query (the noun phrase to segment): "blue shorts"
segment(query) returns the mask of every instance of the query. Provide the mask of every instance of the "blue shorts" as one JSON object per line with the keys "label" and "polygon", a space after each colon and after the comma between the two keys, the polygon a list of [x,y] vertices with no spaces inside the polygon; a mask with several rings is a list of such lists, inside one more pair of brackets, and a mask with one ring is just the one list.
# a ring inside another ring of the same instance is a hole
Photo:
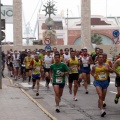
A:
{"label": "blue shorts", "polygon": [[59,88],[64,88],[65,86],[65,84],[61,84],[53,83],[53,87],[55,85],[59,85]]}
{"label": "blue shorts", "polygon": [[90,70],[91,72],[90,68],[83,68],[81,69],[82,73],[90,74]]}
{"label": "blue shorts", "polygon": [[32,79],[34,83],[36,80],[40,80],[40,74],[32,74]]}
{"label": "blue shorts", "polygon": [[108,89],[106,88],[110,85],[109,84],[108,80],[103,81],[97,80],[95,80],[93,84],[94,84],[95,87],[99,87],[98,86],[103,89]]}

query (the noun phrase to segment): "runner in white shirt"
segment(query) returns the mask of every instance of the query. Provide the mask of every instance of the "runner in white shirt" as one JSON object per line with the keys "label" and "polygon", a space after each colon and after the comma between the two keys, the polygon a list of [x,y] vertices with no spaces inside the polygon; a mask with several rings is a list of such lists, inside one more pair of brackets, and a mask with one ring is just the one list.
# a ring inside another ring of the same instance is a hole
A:
{"label": "runner in white shirt", "polygon": [[45,75],[46,83],[46,87],[49,88],[50,78],[49,74],[50,70],[50,67],[53,62],[53,58],[50,54],[50,50],[48,50],[47,53],[44,58],[44,67]]}
{"label": "runner in white shirt", "polygon": [[66,65],[66,63],[69,59],[70,58],[69,49],[67,48],[66,47],[64,51],[66,52],[63,54],[63,61]]}
{"label": "runner in white shirt", "polygon": [[[66,48],[65,47],[63,57],[63,61],[66,65],[66,62],[70,59],[70,55],[69,50],[70,49]],[[68,82],[68,75],[65,76],[66,82],[66,86]]]}
{"label": "runner in white shirt", "polygon": [[21,77],[19,76],[20,70],[20,62],[19,55],[16,51],[13,56],[13,63],[14,73],[14,77],[16,81],[18,77]]}

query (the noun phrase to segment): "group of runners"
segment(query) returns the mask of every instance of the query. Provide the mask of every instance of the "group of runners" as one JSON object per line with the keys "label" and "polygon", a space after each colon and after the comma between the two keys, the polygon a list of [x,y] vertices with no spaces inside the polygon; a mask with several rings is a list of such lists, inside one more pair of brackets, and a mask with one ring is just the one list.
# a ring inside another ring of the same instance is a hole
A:
{"label": "group of runners", "polygon": [[[85,94],[89,94],[88,83],[90,79],[90,74],[94,77],[94,81],[93,83],[96,89],[96,91],[98,95],[98,106],[100,109],[100,113],[101,117],[105,117],[106,113],[104,108],[106,107],[105,99],[107,91],[110,81],[110,73],[116,73],[115,84],[117,88],[117,92],[118,92],[115,97],[114,102],[117,104],[119,100],[120,94],[120,59],[117,59],[114,63],[111,61],[107,59],[107,54],[102,51],[104,50],[99,48],[95,48],[95,52],[90,55],[88,52],[87,48],[85,47],[81,50],[75,50],[72,48],[68,49],[70,48],[60,49],[59,52],[55,46],[52,50],[48,50],[46,51],[42,49],[38,50],[37,49],[33,51],[29,50],[23,50],[18,52],[16,49],[14,52],[11,50],[6,52],[5,59],[7,66],[9,75],[12,77],[13,76],[15,80],[22,78],[25,74],[25,79],[28,80],[29,85],[31,81],[32,78],[32,89],[36,88],[37,89],[36,96],[40,95],[39,94],[39,88],[40,80],[47,80],[45,85],[48,89],[49,87],[49,83],[51,82],[53,86],[54,92],[55,92],[56,112],[60,112],[60,108],[59,106],[63,92],[65,85],[68,84],[69,92],[71,94],[73,94],[73,99],[74,101],[78,101],[77,96],[78,86],[79,88],[82,80],[85,90]],[[25,72],[24,70],[25,67]]]}

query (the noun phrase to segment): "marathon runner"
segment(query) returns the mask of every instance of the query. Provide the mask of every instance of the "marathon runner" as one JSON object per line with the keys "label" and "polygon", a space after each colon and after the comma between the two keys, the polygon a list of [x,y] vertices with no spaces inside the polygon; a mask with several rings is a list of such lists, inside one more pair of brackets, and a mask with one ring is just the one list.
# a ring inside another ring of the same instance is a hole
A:
{"label": "marathon runner", "polygon": [[45,77],[46,83],[46,87],[49,88],[50,78],[49,71],[50,73],[50,67],[53,62],[53,59],[51,55],[50,54],[50,50],[48,50],[47,53],[44,58],[44,65]]}
{"label": "marathon runner", "polygon": [[32,52],[28,51],[27,56],[25,58],[23,64],[24,62],[25,66],[26,70],[25,69],[26,73],[26,78],[29,77],[28,83],[30,83],[32,71],[32,68],[30,66],[30,62],[34,59],[31,57],[31,53]]}
{"label": "marathon runner", "polygon": [[86,91],[85,92],[86,94],[90,93],[88,91],[88,80],[90,80],[90,64],[92,63],[92,59],[91,56],[89,56],[87,52],[87,48],[83,48],[83,56],[81,57],[81,61],[80,59],[82,65],[81,66],[82,75],[84,82],[84,86]]}
{"label": "marathon runner", "polygon": [[105,100],[107,89],[109,85],[108,78],[108,72],[106,71],[109,71],[109,67],[108,65],[104,63],[103,54],[99,54],[98,56],[98,60],[97,64],[95,64],[92,68],[91,74],[94,78],[94,85],[96,88],[97,93],[99,98],[98,101],[98,106],[100,109],[101,118],[102,116],[103,118],[106,114],[105,109],[104,111],[104,106],[102,105],[104,105],[103,101]]}
{"label": "marathon runner", "polygon": [[69,60],[68,59],[67,64],[70,70],[69,75],[69,91],[71,95],[72,93],[72,85],[74,82],[74,95],[73,100],[76,101],[77,101],[77,97],[76,96],[78,88],[78,70],[80,66],[79,67],[80,64],[78,60],[75,56],[75,51],[71,51],[71,56]]}
{"label": "marathon runner", "polygon": [[39,85],[41,74],[42,65],[42,61],[40,60],[39,59],[39,54],[36,53],[34,56],[36,58],[30,62],[30,66],[33,68],[32,73],[32,79],[33,83],[32,88],[33,90],[35,86],[37,83],[37,89],[36,96],[39,96]]}
{"label": "marathon runner", "polygon": [[53,86],[55,94],[56,109],[56,113],[57,111],[59,114],[60,110],[59,103],[61,99],[62,93],[63,95],[63,91],[65,84],[65,75],[69,74],[68,73],[68,69],[69,70],[67,66],[65,66],[67,65],[61,62],[60,61],[60,53],[59,55],[58,53],[54,55],[55,61],[55,63],[50,66],[50,76],[52,79],[51,78]]}

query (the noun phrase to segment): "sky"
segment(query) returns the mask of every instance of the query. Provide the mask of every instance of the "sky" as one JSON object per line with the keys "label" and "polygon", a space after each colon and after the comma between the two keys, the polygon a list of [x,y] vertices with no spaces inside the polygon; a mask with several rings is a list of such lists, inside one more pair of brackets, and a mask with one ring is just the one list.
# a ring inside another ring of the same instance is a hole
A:
{"label": "sky", "polygon": [[[107,16],[120,16],[120,0],[91,0],[91,15],[101,15],[106,17]],[[22,0],[23,12],[25,17],[24,17],[26,25],[29,21],[30,22],[31,28],[33,31],[35,26],[38,10],[39,11],[41,5],[45,4],[47,0]],[[56,15],[61,13],[61,11],[64,11],[64,16],[66,16],[67,14],[67,10],[68,8],[68,16],[71,17],[80,17],[81,15],[81,0],[54,0],[56,5],[57,11]],[[9,32],[12,27],[12,25],[8,24],[6,26],[6,41],[13,41],[13,35]],[[4,5],[12,5],[13,1],[14,0],[1,0],[1,3]],[[41,11],[45,8],[42,6],[40,13],[43,14],[45,14],[45,12]],[[34,13],[33,17],[32,18],[33,11]],[[44,2],[41,2],[42,1]]]}

